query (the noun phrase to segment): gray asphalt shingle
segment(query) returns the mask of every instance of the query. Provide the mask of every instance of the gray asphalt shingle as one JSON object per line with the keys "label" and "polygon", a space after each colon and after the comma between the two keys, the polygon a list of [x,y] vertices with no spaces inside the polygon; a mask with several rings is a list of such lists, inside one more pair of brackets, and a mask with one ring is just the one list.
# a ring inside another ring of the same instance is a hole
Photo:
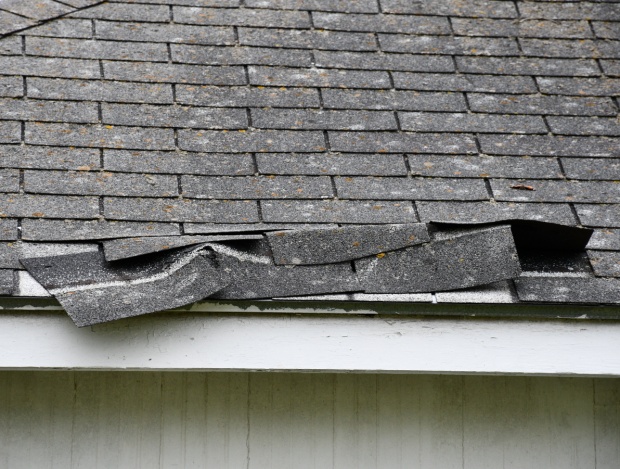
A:
{"label": "gray asphalt shingle", "polygon": [[[8,243],[97,241],[134,237],[209,235],[344,226],[369,234],[365,226],[423,222],[463,224],[508,223],[520,220],[596,228],[587,248],[593,265],[574,278],[522,276],[516,290],[521,301],[616,302],[609,292],[617,286],[620,245],[620,102],[620,5],[614,2],[551,2],[476,0],[145,0],[141,1],[41,0],[35,10],[31,1],[6,0],[0,13],[0,240],[0,294],[13,292],[11,269],[20,269],[18,249]],[[362,300],[360,275],[348,265],[327,264],[287,273],[286,267],[238,265],[227,259],[245,280],[222,290],[221,298],[257,298],[309,294],[357,292],[344,298]],[[507,283],[459,294],[434,296],[436,301],[466,301],[496,289],[506,301],[517,301],[514,288]],[[399,262],[375,284],[392,288],[388,277],[403,267]],[[585,291],[559,296],[547,290],[566,286]],[[235,243],[235,252],[258,255]],[[318,287],[304,289],[294,282],[311,282]],[[256,283],[261,274],[267,279],[259,289]]]}

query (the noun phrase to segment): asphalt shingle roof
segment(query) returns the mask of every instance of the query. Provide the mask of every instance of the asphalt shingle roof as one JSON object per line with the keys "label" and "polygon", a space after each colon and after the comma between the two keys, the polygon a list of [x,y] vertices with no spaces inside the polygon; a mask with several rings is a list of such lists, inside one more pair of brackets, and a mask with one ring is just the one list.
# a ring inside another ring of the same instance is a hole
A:
{"label": "asphalt shingle roof", "polygon": [[[620,283],[620,4],[613,1],[373,0],[48,0],[24,1],[0,0],[0,107],[0,294],[28,295],[19,258],[74,252],[77,246],[121,238],[188,235],[259,234],[283,229],[440,222],[455,224],[504,223],[527,220],[595,229],[585,254],[577,264],[568,253],[555,253],[557,263],[528,270],[493,284],[497,295],[490,299],[480,292],[479,301],[619,304]],[[317,293],[311,289],[289,287],[320,278],[321,265],[291,275],[289,283],[273,279],[291,267],[258,268],[254,265],[241,268],[250,283],[264,275],[261,298]],[[322,266],[326,280],[342,276],[327,293],[346,293],[346,299],[365,299],[355,267],[334,263]],[[463,291],[401,296],[414,301],[461,301]],[[248,283],[241,282],[221,290],[219,298],[247,298]],[[371,293],[401,269],[402,255],[387,277],[376,278]],[[478,255],[492,254],[483,240],[475,250]]]}

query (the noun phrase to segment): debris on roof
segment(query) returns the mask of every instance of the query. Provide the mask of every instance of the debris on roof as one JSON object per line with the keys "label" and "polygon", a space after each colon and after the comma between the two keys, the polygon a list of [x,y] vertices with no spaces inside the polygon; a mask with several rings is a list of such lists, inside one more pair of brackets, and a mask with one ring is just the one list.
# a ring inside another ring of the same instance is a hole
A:
{"label": "debris on roof", "polygon": [[[321,298],[326,301],[515,302],[620,304],[616,289],[620,243],[620,102],[620,3],[612,2],[457,0],[229,0],[213,2],[200,0],[0,0],[0,295],[46,295],[49,288],[81,325],[168,308],[194,298],[244,299]],[[560,294],[553,287],[580,291]]]}

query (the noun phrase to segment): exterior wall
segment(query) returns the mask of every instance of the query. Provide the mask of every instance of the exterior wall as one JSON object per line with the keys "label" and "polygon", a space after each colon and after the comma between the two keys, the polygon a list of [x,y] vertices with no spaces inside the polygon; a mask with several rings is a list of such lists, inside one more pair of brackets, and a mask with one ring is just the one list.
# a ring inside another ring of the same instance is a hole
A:
{"label": "exterior wall", "polygon": [[2,371],[0,375],[0,468],[190,468],[194,467],[225,468],[442,468],[578,468],[617,469],[620,458],[620,380],[580,378],[443,376],[419,375],[136,372]]}

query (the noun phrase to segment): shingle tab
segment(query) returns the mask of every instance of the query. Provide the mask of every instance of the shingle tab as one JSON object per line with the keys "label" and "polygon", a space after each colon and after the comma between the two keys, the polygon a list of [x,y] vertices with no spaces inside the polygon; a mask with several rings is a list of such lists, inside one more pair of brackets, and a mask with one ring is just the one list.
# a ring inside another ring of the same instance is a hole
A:
{"label": "shingle tab", "polygon": [[390,88],[390,81],[387,72],[371,71],[341,71],[321,69],[297,69],[270,67],[257,67],[249,66],[250,83],[254,85],[273,86],[288,86],[340,88],[344,87],[351,88],[368,88],[373,89]]}
{"label": "shingle tab", "polygon": [[371,255],[403,248],[429,241],[430,238],[425,224],[407,224],[395,225],[373,225],[349,226],[333,228],[286,231],[280,231],[269,233],[267,237],[276,264],[290,264],[301,265],[326,264],[357,259]]}
{"label": "shingle tab", "polygon": [[314,53],[315,63],[318,67],[343,69],[372,70],[403,71],[418,72],[450,72],[454,71],[454,63],[450,57],[407,54],[381,53],[369,52],[352,52],[330,51],[321,50]]}
{"label": "shingle tab", "polygon": [[257,128],[272,129],[302,129],[313,130],[317,129],[330,130],[397,130],[397,123],[393,112],[369,111],[354,111],[304,110],[270,109],[265,110],[257,109],[251,109],[252,125]]}
{"label": "shingle tab", "polygon": [[418,221],[413,208],[410,202],[374,201],[330,201],[261,201],[262,214],[265,222],[284,223],[349,223],[362,224],[385,223],[408,223]]}
{"label": "shingle tab", "polygon": [[171,19],[168,5],[147,5],[135,4],[109,3],[105,3],[89,8],[82,9],[75,12],[70,15],[72,17],[101,19],[112,20],[130,21],[153,22],[167,22]]}
{"label": "shingle tab", "polygon": [[298,176],[294,177],[282,176],[235,177],[182,176],[183,195],[187,197],[225,199],[281,199],[285,198],[300,199],[312,199],[333,197],[333,191],[330,178],[326,177],[310,177]]}
{"label": "shingle tab", "polygon": [[141,61],[155,61],[164,62],[168,60],[168,52],[165,44],[141,43],[136,42],[132,43],[112,41],[49,38],[35,37],[26,37],[26,54],[31,55],[53,57],[62,57],[88,59],[126,60]]}
{"label": "shingle tab", "polygon": [[177,248],[210,242],[218,242],[246,240],[259,240],[264,237],[261,235],[236,234],[238,235],[184,236],[135,237],[120,239],[114,239],[103,243],[103,247],[106,260],[111,261],[130,258]]}
{"label": "shingle tab", "polygon": [[176,85],[176,99],[178,103],[206,106],[227,107],[281,107],[288,108],[292,107],[307,108],[320,107],[318,91],[314,89],[295,88],[291,89],[270,87],[224,87],[204,86]]}
{"label": "shingle tab", "polygon": [[556,159],[552,158],[497,157],[483,156],[474,156],[422,155],[407,155],[408,160],[412,175],[439,177],[457,177],[462,178],[467,177],[478,178],[483,177],[516,178],[536,178],[543,179],[550,178],[555,179],[564,177]]}
{"label": "shingle tab", "polygon": [[266,174],[299,175],[363,175],[386,176],[405,176],[407,171],[402,154],[349,154],[315,153],[297,154],[275,153],[258,153],[256,157],[259,173]]}
{"label": "shingle tab", "polygon": [[311,56],[309,51],[305,50],[296,50],[292,49],[288,50],[267,48],[251,47],[215,47],[184,45],[178,45],[172,44],[171,49],[172,57],[175,62],[206,65],[260,65],[283,66],[296,66],[303,67],[311,65]]}
{"label": "shingle tab", "polygon": [[276,266],[263,263],[245,262],[239,260],[236,255],[230,255],[225,257],[220,261],[226,268],[234,271],[236,275],[230,285],[212,296],[215,299],[250,299],[308,295],[348,291],[359,291],[360,287],[356,276],[349,263],[331,264],[315,266]]}
{"label": "shingle tab", "polygon": [[588,251],[588,255],[596,276],[607,277],[620,277],[620,252],[600,251]]}
{"label": "shingle tab", "polygon": [[19,192],[20,187],[19,178],[19,171],[15,169],[8,169],[0,168],[0,192]]}
{"label": "shingle tab", "polygon": [[455,36],[418,36],[391,34],[379,34],[379,39],[381,50],[395,52],[405,52],[421,54],[462,55],[507,56],[519,55],[519,50],[516,40],[508,38],[482,38]]}
{"label": "shingle tab", "polygon": [[551,131],[556,134],[563,135],[582,135],[605,136],[620,136],[620,123],[618,118],[581,117],[558,117],[552,116],[547,118]]}
{"label": "shingle tab", "polygon": [[616,159],[575,158],[562,158],[562,165],[567,177],[573,179],[598,180],[620,180],[620,160]]}
{"label": "shingle tab", "polygon": [[514,116],[462,113],[398,112],[402,130],[421,132],[469,132],[492,133],[547,133],[547,129],[541,117],[537,116]]}
{"label": "shingle tab", "polygon": [[3,9],[16,14],[32,19],[40,21],[45,20],[71,12],[73,9],[60,3],[50,0],[37,0],[36,6],[29,2],[21,0],[4,0],[2,4]]}
{"label": "shingle tab", "polygon": [[323,0],[246,0],[245,4],[250,7],[257,8],[300,10],[315,10],[324,11],[347,12],[354,12],[371,13],[378,12],[377,3],[375,0],[330,0],[328,3]]}
{"label": "shingle tab", "polygon": [[504,76],[484,75],[462,74],[458,75],[448,74],[419,74],[394,72],[393,75],[396,89],[405,89],[435,91],[464,91],[494,93],[535,93],[537,90],[534,80],[528,76]]}
{"label": "shingle tab", "polygon": [[593,250],[611,250],[620,251],[620,230],[616,229],[607,229],[598,229],[594,231],[587,248]]}
{"label": "shingle tab", "polygon": [[59,220],[25,219],[22,223],[22,236],[24,240],[47,241],[68,241],[112,239],[141,236],[155,236],[180,235],[178,224],[168,223],[95,220]]}
{"label": "shingle tab", "polygon": [[5,295],[9,296],[13,294],[15,287],[14,278],[14,274],[13,270],[5,269],[0,270],[0,295]]}
{"label": "shingle tab", "polygon": [[4,11],[0,11],[0,35],[9,34],[17,30],[20,30],[36,24],[36,21],[26,18]]}
{"label": "shingle tab", "polygon": [[23,80],[19,77],[5,76],[0,76],[0,96],[5,97],[19,97],[23,96]]}
{"label": "shingle tab", "polygon": [[92,38],[93,31],[91,20],[85,19],[73,19],[64,17],[62,18],[57,18],[54,20],[24,31],[21,34],[29,36],[44,36],[70,38],[84,38],[88,39]]}
{"label": "shingle tab", "polygon": [[549,94],[553,94],[579,96],[613,96],[620,95],[620,80],[608,78],[565,78],[543,77],[537,77],[536,80],[542,93]]}
{"label": "shingle tab", "polygon": [[534,95],[523,95],[519,96],[511,95],[480,94],[470,93],[468,97],[472,111],[483,112],[514,114],[579,115],[592,116],[596,115],[605,116],[615,115],[617,111],[610,98],[581,97],[550,96]]}
{"label": "shingle tab", "polygon": [[256,130],[245,132],[207,131],[200,131],[180,130],[179,135],[179,147],[184,150],[194,151],[215,152],[311,152],[325,151],[325,142],[322,132],[312,131],[288,131]]}
{"label": "shingle tab", "polygon": [[520,300],[526,302],[567,303],[588,303],[597,304],[616,303],[620,301],[620,280],[614,279],[571,277],[523,277],[516,280],[517,292]]}
{"label": "shingle tab", "polygon": [[128,174],[105,172],[83,171],[38,171],[26,170],[24,177],[24,188],[26,192],[38,194],[98,195],[133,196],[156,197],[167,197],[178,195],[178,182],[175,176],[158,175]]}
{"label": "shingle tab", "polygon": [[0,56],[18,55],[22,55],[22,39],[17,36],[11,36],[0,39]]}
{"label": "shingle tab", "polygon": [[593,205],[581,204],[575,206],[579,218],[583,225],[595,227],[606,227],[611,228],[616,227],[620,227],[620,205],[607,204]]}
{"label": "shingle tab", "polygon": [[138,67],[133,63],[127,62],[104,62],[103,66],[106,79],[142,82],[171,83],[183,83],[225,85],[239,85],[246,84],[246,77],[242,67],[216,67],[192,65],[148,63],[142,64]]}
{"label": "shingle tab", "polygon": [[97,38],[116,41],[181,43],[198,44],[228,45],[236,43],[233,27],[210,27],[175,24],[111,22],[107,21],[96,21],[95,26],[97,34]]}
{"label": "shingle tab", "polygon": [[467,134],[407,133],[396,133],[378,132],[374,133],[362,132],[343,132],[329,131],[329,137],[332,150],[337,151],[367,152],[371,153],[382,152],[442,153],[455,154],[476,153],[477,149],[473,136]]}
{"label": "shingle tab", "polygon": [[616,77],[620,76],[620,60],[600,60],[601,65],[606,75]]}
{"label": "shingle tab", "polygon": [[488,154],[509,155],[554,156],[582,156],[609,157],[620,156],[620,141],[617,139],[601,137],[572,137],[538,136],[500,135],[481,135],[479,139],[483,152]]}
{"label": "shingle tab", "polygon": [[87,103],[59,101],[18,100],[14,99],[0,99],[0,119],[31,120],[53,122],[94,123],[98,121],[97,105],[93,103]]}
{"label": "shingle tab", "polygon": [[21,124],[18,122],[4,121],[0,121],[0,143],[19,143],[21,140]]}
{"label": "shingle tab", "polygon": [[483,180],[461,179],[419,178],[360,178],[362,177],[335,178],[338,197],[346,199],[408,200],[488,200],[489,196]]}
{"label": "shingle tab", "polygon": [[484,57],[456,57],[458,69],[465,73],[474,73],[504,75],[536,75],[559,76],[600,76],[600,71],[594,60],[566,59],[538,58],[506,58]]}
{"label": "shingle tab", "polygon": [[118,104],[102,104],[102,122],[108,124],[147,127],[169,127],[215,129],[242,129],[247,128],[248,122],[245,110],[220,108],[173,106],[165,107],[150,105]]}
{"label": "shingle tab", "polygon": [[368,90],[362,91],[356,90],[325,89],[321,91],[324,108],[341,109],[397,110],[422,111],[450,111],[455,112],[468,110],[465,100],[461,93],[443,93],[382,90]]}
{"label": "shingle tab", "polygon": [[184,223],[184,230],[186,234],[212,234],[235,233],[247,234],[254,233],[259,233],[274,231],[313,228],[332,228],[336,226],[335,224],[300,224],[278,223],[260,223],[235,224],[215,223]]}
{"label": "shingle tab", "polygon": [[602,3],[581,2],[575,3],[562,3],[524,2],[520,8],[521,14],[525,18],[559,20],[566,19],[579,19],[586,18],[590,20],[594,20],[598,19],[611,21],[612,20],[620,20],[620,5],[613,3],[602,2]]}
{"label": "shingle tab", "polygon": [[37,145],[66,145],[88,147],[143,149],[156,149],[161,150],[174,149],[174,135],[172,129],[153,129],[147,128],[93,125],[88,126],[73,124],[58,124],[26,123],[25,142]]}
{"label": "shingle tab", "polygon": [[51,147],[0,145],[0,166],[5,167],[28,169],[60,169],[87,170],[99,168],[100,161],[99,150],[93,149],[79,149],[67,147]]}
{"label": "shingle tab", "polygon": [[[566,181],[534,180],[508,180],[494,179],[490,181],[494,196],[497,200],[512,201],[549,202],[573,202],[590,203],[594,202],[607,203],[620,202],[620,185],[613,182],[598,182]],[[522,186],[529,186],[534,190],[521,190]]]}
{"label": "shingle tab", "polygon": [[254,166],[252,156],[248,154],[191,153],[183,152],[158,152],[111,150],[104,150],[104,168],[109,171],[141,173],[201,174],[206,175],[248,175],[254,173]]}
{"label": "shingle tab", "polygon": [[5,241],[11,241],[17,239],[18,231],[18,224],[16,219],[10,219],[0,218],[0,240]]}
{"label": "shingle tab", "polygon": [[482,0],[472,0],[465,2],[461,2],[457,0],[424,0],[413,2],[409,0],[381,0],[382,11],[389,13],[408,14],[439,15],[502,18],[517,18],[517,12],[513,4],[509,2]]}
{"label": "shingle tab", "polygon": [[486,284],[516,277],[521,273],[515,246],[509,225],[490,228],[474,230],[440,240],[386,253],[383,257],[375,256],[355,261],[356,270],[366,293],[413,293],[452,290]]}
{"label": "shingle tab", "polygon": [[27,78],[28,94],[30,98],[58,100],[101,101],[107,102],[152,103],[162,104],[167,103],[172,103],[173,99],[171,85],[165,84],[156,84],[134,83],[98,80],[77,80],[37,78]]}
{"label": "shingle tab", "polygon": [[620,57],[620,49],[618,45],[605,40],[588,40],[584,39],[577,42],[572,40],[561,39],[557,40],[539,39],[521,39],[520,43],[524,54],[528,56],[547,57],[576,58],[616,58]]}
{"label": "shingle tab", "polygon": [[0,75],[23,75],[49,77],[94,79],[100,77],[100,70],[99,63],[94,60],[89,60],[58,58],[36,57],[26,57],[16,56],[14,57],[3,57],[0,69]]}
{"label": "shingle tab", "polygon": [[199,222],[242,223],[255,222],[259,220],[256,202],[250,201],[212,201],[193,199],[159,199],[121,198],[105,197],[104,202],[104,213],[105,217],[112,220],[145,221],[160,221],[167,222],[176,221]]}
{"label": "shingle tab", "polygon": [[0,269],[23,269],[18,259],[20,254],[19,244],[15,242],[0,242]]}
{"label": "shingle tab", "polygon": [[452,24],[455,34],[469,36],[498,37],[535,37],[576,38],[590,38],[593,36],[587,21],[569,21],[543,20],[533,21],[531,20],[519,21],[499,19],[477,18],[452,18]]}
{"label": "shingle tab", "polygon": [[177,6],[173,6],[173,14],[175,22],[180,23],[215,25],[250,26],[263,27],[298,28],[310,28],[310,19],[307,12],[299,11],[285,11],[254,9],[248,8],[237,10],[233,10],[209,8],[201,8]]}
{"label": "shingle tab", "polygon": [[421,221],[428,222],[439,222],[465,224],[473,223],[478,224],[519,219],[555,223],[565,225],[576,225],[577,222],[568,203],[560,204],[526,203],[471,202],[427,202],[421,201],[416,204]]}
{"label": "shingle tab", "polygon": [[614,39],[620,39],[620,32],[618,28],[618,24],[616,22],[598,21],[592,21],[591,23],[593,27],[595,33],[597,37],[601,38]]}
{"label": "shingle tab", "polygon": [[97,198],[84,196],[76,197],[68,197],[49,195],[8,194],[0,194],[0,216],[24,218],[95,218],[99,215],[99,206]]}
{"label": "shingle tab", "polygon": [[379,32],[388,33],[404,33],[408,34],[412,32],[419,34],[451,34],[450,25],[447,18],[435,16],[413,16],[381,14],[360,14],[324,13],[318,12],[313,14],[313,23],[316,28],[331,30]]}
{"label": "shingle tab", "polygon": [[239,28],[239,42],[243,45],[279,48],[288,48],[332,50],[371,51],[378,50],[376,39],[374,34],[369,33],[311,30],[266,29],[262,28]]}

